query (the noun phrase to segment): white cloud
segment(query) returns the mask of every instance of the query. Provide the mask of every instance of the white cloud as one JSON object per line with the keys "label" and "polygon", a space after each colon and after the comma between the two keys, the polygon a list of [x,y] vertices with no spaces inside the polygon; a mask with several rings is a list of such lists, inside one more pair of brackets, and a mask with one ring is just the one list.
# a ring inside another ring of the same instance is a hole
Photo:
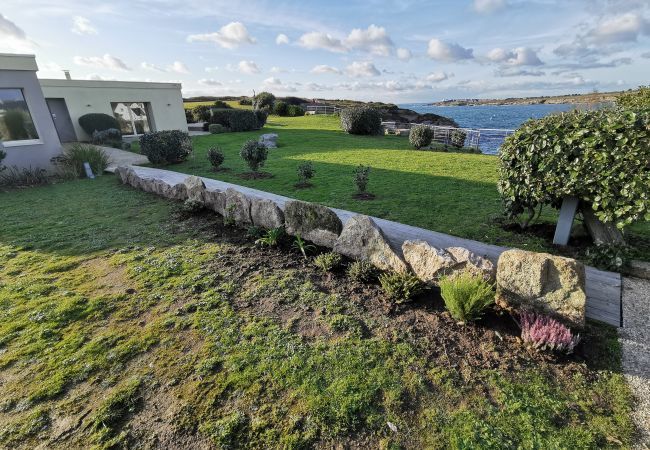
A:
{"label": "white cloud", "polygon": [[190,72],[186,65],[180,61],[176,61],[166,69],[170,72],[172,72],[182,74],[189,74]]}
{"label": "white cloud", "polygon": [[160,72],[165,72],[165,69],[156,65],[152,63],[144,62],[143,61],[140,65],[141,69],[148,70]]}
{"label": "white cloud", "polygon": [[90,20],[84,17],[80,16],[73,16],[73,25],[71,31],[76,34],[83,35],[94,35],[98,34],[97,29],[91,24]]}
{"label": "white cloud", "polygon": [[355,77],[368,77],[381,75],[380,74],[379,70],[375,67],[373,63],[369,62],[360,62],[356,61],[348,65],[346,69],[346,73],[350,76]]}
{"label": "white cloud", "polygon": [[411,51],[409,49],[403,48],[398,48],[396,52],[398,59],[402,60],[403,61],[408,61],[411,59],[412,55]]}
{"label": "white cloud", "polygon": [[427,81],[436,83],[444,81],[448,79],[454,75],[449,73],[443,72],[433,72],[426,76],[425,79]]}
{"label": "white cloud", "polygon": [[210,73],[211,73],[215,72],[219,70],[219,67],[217,66],[213,66],[211,67],[205,67],[205,72]]}
{"label": "white cloud", "polygon": [[211,78],[207,79],[203,78],[205,79],[200,79],[198,82],[199,84],[207,86],[221,86],[224,84],[223,83],[217,80]]}
{"label": "white cloud", "polygon": [[328,34],[320,32],[310,32],[302,35],[299,40],[299,45],[308,49],[320,49],[338,53],[347,52],[347,48],[343,45],[342,41]]}
{"label": "white cloud", "polygon": [[372,24],[366,29],[354,29],[349,33],[348,37],[344,40],[344,44],[348,49],[364,51],[379,56],[389,56],[394,46],[393,42],[386,32],[385,28]]}
{"label": "white cloud", "polygon": [[318,65],[314,67],[313,67],[310,72],[316,74],[341,74],[341,70],[338,69],[334,67],[327,65]]}
{"label": "white cloud", "polygon": [[232,22],[222,27],[221,27],[219,31],[211,33],[191,35],[187,37],[188,42],[213,42],[226,49],[233,49],[245,44],[253,44],[257,41],[249,33],[246,27],[240,22]]}
{"label": "white cloud", "polygon": [[427,54],[430,58],[441,61],[452,62],[464,60],[473,58],[473,50],[464,48],[458,44],[445,42],[434,38],[429,41]]}
{"label": "white cloud", "polygon": [[264,88],[276,91],[290,92],[294,92],[298,89],[292,85],[288,85],[284,83],[279,79],[275,77],[270,77],[263,81]]}
{"label": "white cloud", "polygon": [[481,13],[491,13],[503,8],[507,5],[505,0],[474,0],[473,4],[473,8],[476,12]]}
{"label": "white cloud", "polygon": [[488,52],[487,57],[490,61],[504,64],[512,66],[537,66],[543,64],[534,50],[526,47],[518,47],[518,48],[508,51],[501,48],[495,48]]}
{"label": "white cloud", "polygon": [[119,58],[113,56],[109,54],[106,54],[102,56],[95,56],[87,57],[75,56],[73,59],[74,63],[81,66],[86,66],[106,69],[115,70],[131,70],[131,68]]}
{"label": "white cloud", "polygon": [[33,44],[27,37],[25,32],[13,22],[1,14],[0,15],[0,51],[4,51],[12,53],[27,53],[33,51]]}
{"label": "white cloud", "polygon": [[533,76],[537,77],[546,75],[545,71],[535,70],[530,70],[518,68],[512,68],[507,67],[503,68],[499,68],[495,73],[496,76],[503,77],[528,76]]}
{"label": "white cloud", "polygon": [[261,70],[254,61],[247,60],[243,60],[238,63],[237,68],[238,71],[244,74],[255,74],[260,72]]}
{"label": "white cloud", "polygon": [[281,73],[285,73],[288,71],[278,66],[274,66],[268,71],[271,73],[276,74]]}
{"label": "white cloud", "polygon": [[290,41],[287,35],[282,33],[280,34],[278,34],[275,41],[277,45],[289,44],[291,42]]}
{"label": "white cloud", "polygon": [[628,13],[605,19],[588,32],[585,37],[588,41],[598,44],[608,44],[637,41],[638,37],[642,35],[650,35],[650,20],[640,15],[640,13]]}

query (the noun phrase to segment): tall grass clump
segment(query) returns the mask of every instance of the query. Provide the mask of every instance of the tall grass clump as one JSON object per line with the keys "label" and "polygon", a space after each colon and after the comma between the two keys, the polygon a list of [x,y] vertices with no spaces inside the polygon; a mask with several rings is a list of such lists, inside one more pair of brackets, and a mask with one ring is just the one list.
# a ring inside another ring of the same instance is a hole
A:
{"label": "tall grass clump", "polygon": [[494,294],[492,285],[488,283],[480,276],[472,274],[468,272],[462,272],[458,274],[442,278],[439,283],[442,297],[446,306],[453,318],[461,322],[468,322],[478,320],[487,308],[494,303]]}
{"label": "tall grass clump", "polygon": [[55,162],[59,169],[66,174],[71,174],[77,177],[86,177],[84,165],[87,161],[95,175],[101,175],[109,164],[110,160],[108,156],[101,148],[88,144],[75,143],[63,151],[62,155],[56,158]]}

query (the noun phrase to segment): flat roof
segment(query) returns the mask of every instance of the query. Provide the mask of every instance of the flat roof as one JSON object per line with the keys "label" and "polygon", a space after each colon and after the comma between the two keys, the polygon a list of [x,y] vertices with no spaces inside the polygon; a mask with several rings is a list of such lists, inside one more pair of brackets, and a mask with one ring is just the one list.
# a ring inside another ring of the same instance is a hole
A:
{"label": "flat roof", "polygon": [[25,54],[0,53],[0,70],[12,70],[33,71],[37,71],[38,69],[35,58],[35,55]]}
{"label": "flat roof", "polygon": [[181,89],[182,87],[181,83],[155,82],[127,81],[97,80],[82,80],[74,79],[70,80],[66,79],[38,79],[42,87],[68,87],[91,88],[110,88],[133,89]]}

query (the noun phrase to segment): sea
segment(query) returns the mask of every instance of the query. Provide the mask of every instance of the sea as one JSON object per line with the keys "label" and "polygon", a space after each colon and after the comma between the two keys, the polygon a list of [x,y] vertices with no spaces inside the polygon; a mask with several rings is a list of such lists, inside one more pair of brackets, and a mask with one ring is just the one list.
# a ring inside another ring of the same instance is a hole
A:
{"label": "sea", "polygon": [[488,154],[498,154],[498,150],[506,136],[526,121],[532,118],[541,118],[553,113],[573,110],[581,105],[569,104],[504,105],[462,106],[436,106],[420,103],[408,103],[398,105],[403,108],[410,109],[419,113],[432,113],[447,117],[456,121],[460,127],[480,130],[480,136],[478,140],[478,145],[482,152]]}

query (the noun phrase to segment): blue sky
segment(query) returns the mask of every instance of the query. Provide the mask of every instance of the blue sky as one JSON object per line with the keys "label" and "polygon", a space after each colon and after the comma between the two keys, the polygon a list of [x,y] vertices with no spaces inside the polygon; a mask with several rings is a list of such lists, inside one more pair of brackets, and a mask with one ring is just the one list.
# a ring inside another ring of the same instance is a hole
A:
{"label": "blue sky", "polygon": [[63,78],[62,69],[70,69],[74,78],[165,81],[182,81],[184,95],[250,95],[253,91],[268,90],[278,95],[406,102],[422,102],[452,98],[482,98],[618,90],[650,83],[650,0],[480,0],[432,1],[390,0],[300,1],[116,0],[109,2],[90,0],[3,0],[0,4],[0,52],[36,53],[40,78]]}

